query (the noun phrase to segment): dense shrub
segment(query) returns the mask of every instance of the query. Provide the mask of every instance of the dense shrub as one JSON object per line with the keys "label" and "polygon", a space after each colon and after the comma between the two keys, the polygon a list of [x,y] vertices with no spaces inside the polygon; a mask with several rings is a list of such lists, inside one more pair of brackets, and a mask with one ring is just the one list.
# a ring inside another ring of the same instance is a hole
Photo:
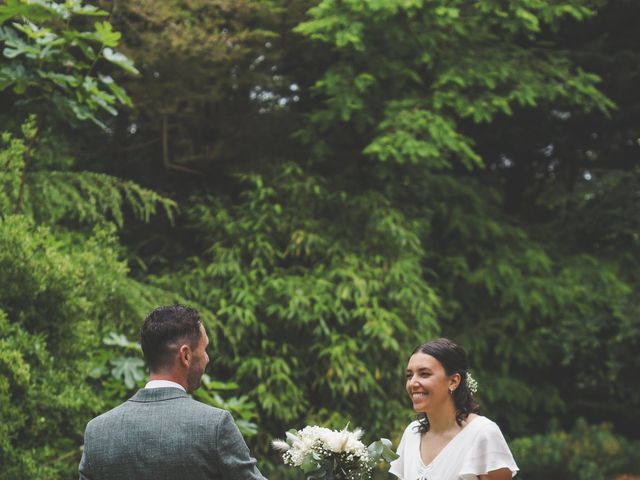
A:
{"label": "dense shrub", "polygon": [[521,470],[519,477],[523,480],[562,480],[571,478],[577,480],[605,480],[615,474],[628,473],[640,473],[640,442],[632,441],[614,433],[609,424],[590,425],[583,419],[578,419],[570,432],[558,430],[545,434],[519,438],[511,442],[511,447]]}

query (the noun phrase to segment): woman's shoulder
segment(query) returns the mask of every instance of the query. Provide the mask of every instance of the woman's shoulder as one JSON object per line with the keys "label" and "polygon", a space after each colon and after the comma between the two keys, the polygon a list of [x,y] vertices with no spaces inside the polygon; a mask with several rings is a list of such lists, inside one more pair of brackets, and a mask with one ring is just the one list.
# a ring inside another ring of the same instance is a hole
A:
{"label": "woman's shoulder", "polygon": [[500,428],[494,421],[484,416],[478,415],[469,422],[469,425],[474,425],[476,430],[479,437],[487,439],[502,439],[504,438]]}
{"label": "woman's shoulder", "polygon": [[479,416],[468,425],[475,426],[475,431],[473,435],[467,437],[469,442],[466,446],[466,451],[465,460],[460,473],[461,478],[474,478],[489,471],[508,467],[514,476],[518,469],[512,454],[505,439],[498,425],[487,417]]}

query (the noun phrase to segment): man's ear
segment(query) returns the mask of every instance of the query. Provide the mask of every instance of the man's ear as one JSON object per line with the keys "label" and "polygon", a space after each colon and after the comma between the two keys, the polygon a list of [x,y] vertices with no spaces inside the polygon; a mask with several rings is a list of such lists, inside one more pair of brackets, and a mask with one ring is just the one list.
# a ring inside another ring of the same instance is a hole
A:
{"label": "man's ear", "polygon": [[178,354],[181,366],[189,367],[191,360],[192,354],[191,349],[187,344],[183,344],[179,347]]}

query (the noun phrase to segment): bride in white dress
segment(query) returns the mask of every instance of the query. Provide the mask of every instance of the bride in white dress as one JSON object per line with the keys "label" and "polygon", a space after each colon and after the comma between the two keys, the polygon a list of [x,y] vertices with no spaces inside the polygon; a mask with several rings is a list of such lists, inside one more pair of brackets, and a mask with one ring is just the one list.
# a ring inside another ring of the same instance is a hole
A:
{"label": "bride in white dress", "polygon": [[438,339],[422,345],[415,349],[407,365],[406,389],[420,418],[406,428],[397,451],[399,457],[391,463],[390,472],[402,480],[509,480],[516,475],[518,468],[498,426],[488,418],[478,415],[479,409],[470,387],[474,387],[474,382],[468,373],[466,355],[462,347],[447,339]]}

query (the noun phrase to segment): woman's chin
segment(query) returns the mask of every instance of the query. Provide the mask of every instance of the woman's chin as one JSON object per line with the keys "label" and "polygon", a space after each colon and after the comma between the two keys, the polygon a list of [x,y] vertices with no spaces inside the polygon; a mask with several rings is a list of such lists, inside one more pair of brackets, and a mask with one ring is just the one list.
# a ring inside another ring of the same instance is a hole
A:
{"label": "woman's chin", "polygon": [[416,413],[427,413],[427,409],[425,405],[423,404],[413,404],[413,408]]}

